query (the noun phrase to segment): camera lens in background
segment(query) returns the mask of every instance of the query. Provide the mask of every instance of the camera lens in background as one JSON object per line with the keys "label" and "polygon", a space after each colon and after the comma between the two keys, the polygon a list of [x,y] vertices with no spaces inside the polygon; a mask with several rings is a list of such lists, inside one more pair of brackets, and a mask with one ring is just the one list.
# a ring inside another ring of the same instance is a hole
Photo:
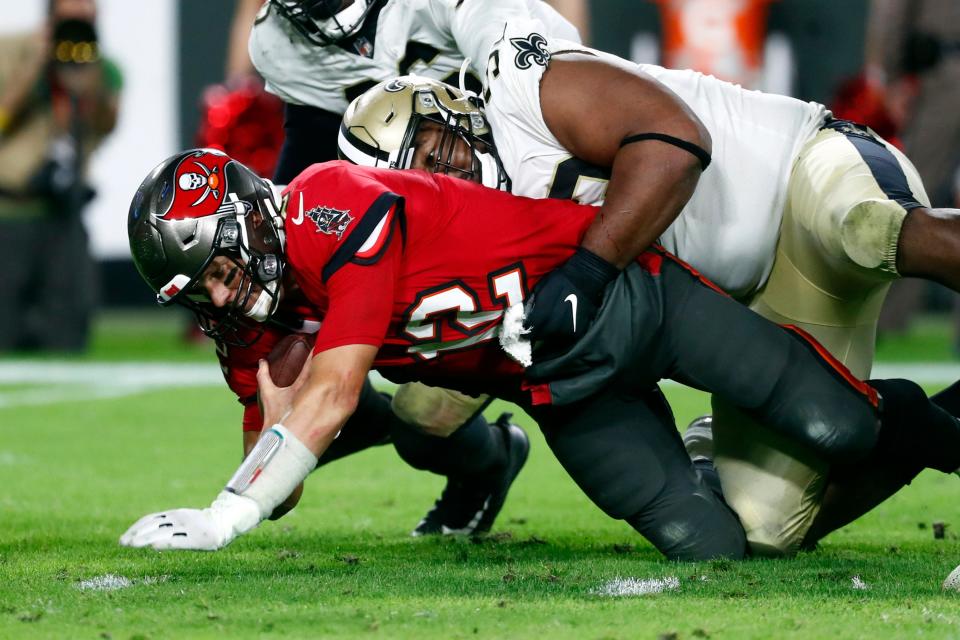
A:
{"label": "camera lens in background", "polygon": [[55,24],[53,31],[53,40],[54,46],[53,53],[55,62],[63,64],[85,64],[99,61],[99,52],[98,41],[95,27],[92,22],[76,19],[66,19]]}

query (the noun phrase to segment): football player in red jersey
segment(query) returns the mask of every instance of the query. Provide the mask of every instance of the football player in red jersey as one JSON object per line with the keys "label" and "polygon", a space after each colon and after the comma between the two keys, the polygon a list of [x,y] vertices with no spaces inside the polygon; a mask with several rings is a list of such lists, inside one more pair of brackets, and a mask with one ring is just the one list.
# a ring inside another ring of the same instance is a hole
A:
{"label": "football player in red jersey", "polygon": [[[282,283],[292,279],[282,268],[283,234],[274,187],[222,153],[209,150],[186,153],[153,177],[154,192],[139,192],[138,198],[149,200],[146,209],[138,209],[129,221],[130,240],[137,267],[158,294],[161,304],[181,303],[194,311],[205,333],[217,341],[217,355],[227,383],[243,405],[243,455],[247,455],[258,440],[264,421],[257,399],[257,374],[260,361],[266,358],[279,340],[290,333],[315,334],[323,315],[292,283],[285,286],[282,302],[278,294]],[[409,424],[391,410],[390,398],[363,383],[356,413],[335,443],[319,461],[320,465],[374,445],[392,443],[401,457],[413,467],[447,476],[448,482],[440,499],[413,531],[413,536],[440,533],[472,534],[488,531],[504,502],[509,487],[525,461],[529,444],[522,430],[509,422],[508,413],[491,425],[479,414],[482,404],[476,406],[477,415],[447,420],[461,426],[444,438],[429,433],[430,425]],[[207,278],[244,286],[231,300],[198,298],[189,276],[206,269]],[[291,509],[299,499],[302,485],[271,516],[276,519]],[[438,420],[457,412],[441,405],[434,414]],[[251,287],[254,274],[262,289]]]}
{"label": "football player in red jersey", "polygon": [[[745,556],[747,543],[737,517],[693,469],[656,382],[666,377],[721,395],[832,461],[860,460],[879,450],[894,450],[917,465],[952,471],[960,466],[960,423],[928,401],[918,386],[908,381],[859,381],[802,331],[776,326],[734,302],[689,267],[660,249],[647,250],[610,285],[596,319],[573,350],[524,366],[507,356],[500,344],[505,309],[516,310],[542,277],[575,253],[597,209],[567,201],[525,199],[443,175],[375,169],[335,162],[313,165],[286,187],[283,205],[230,198],[234,213],[226,212],[203,270],[184,275],[178,287],[226,312],[221,324],[237,312],[295,293],[271,284],[270,269],[254,255],[239,260],[231,251],[230,223],[259,209],[264,223],[280,225],[282,220],[261,210],[285,210],[283,251],[275,254],[278,268],[288,267],[298,290],[323,316],[308,373],[293,387],[276,389],[262,367],[258,378],[267,423],[272,423],[215,501],[206,509],[177,509],[142,517],[121,538],[122,545],[217,550],[262,521],[310,472],[352,415],[370,368],[397,382],[415,379],[472,393],[490,393],[520,404],[536,419],[556,457],[590,498],[610,516],[624,519],[670,558],[689,560]],[[170,158],[144,182],[131,207],[131,221],[164,209],[155,177],[184,156]],[[220,255],[232,260],[235,272],[224,272],[214,260]],[[578,300],[568,300],[572,322]]]}

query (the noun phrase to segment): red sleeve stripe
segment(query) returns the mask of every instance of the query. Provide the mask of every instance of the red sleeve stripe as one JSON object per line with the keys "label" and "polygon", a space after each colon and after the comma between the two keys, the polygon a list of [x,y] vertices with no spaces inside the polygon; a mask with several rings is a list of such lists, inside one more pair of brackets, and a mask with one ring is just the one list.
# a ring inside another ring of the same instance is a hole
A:
{"label": "red sleeve stripe", "polygon": [[856,390],[865,396],[873,407],[877,408],[879,404],[877,391],[872,387],[852,374],[847,367],[822,346],[814,337],[795,325],[780,325],[785,329],[793,334],[820,356],[821,360],[846,382]]}
{"label": "red sleeve stripe", "polygon": [[382,250],[390,235],[394,212],[392,208],[380,221],[363,244],[356,253],[355,257],[363,260],[371,258],[375,256]]}
{"label": "red sleeve stripe", "polygon": [[521,389],[525,391],[529,391],[531,395],[531,402],[533,406],[544,405],[548,405],[552,404],[552,396],[549,385],[545,383],[539,384],[534,384],[524,381],[521,385]]}
{"label": "red sleeve stripe", "polygon": [[699,280],[703,284],[709,288],[725,296],[729,297],[727,293],[714,283],[690,265],[676,256],[664,249],[660,245],[654,244],[651,249],[667,258],[681,267]]}

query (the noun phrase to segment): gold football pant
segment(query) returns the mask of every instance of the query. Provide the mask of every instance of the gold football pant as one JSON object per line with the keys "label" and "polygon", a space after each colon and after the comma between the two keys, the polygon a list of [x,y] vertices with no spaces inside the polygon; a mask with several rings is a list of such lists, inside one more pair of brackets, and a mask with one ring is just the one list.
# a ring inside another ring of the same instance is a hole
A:
{"label": "gold football pant", "polygon": [[[898,150],[863,131],[847,125],[840,130],[825,128],[804,147],[795,162],[789,185],[779,242],[772,271],[764,288],[750,303],[751,308],[773,322],[798,326],[813,336],[860,379],[868,378],[872,364],[878,315],[890,281],[897,278],[896,255],[901,226],[909,209],[930,204],[921,181],[911,162]],[[725,402],[713,398],[715,461],[728,504],[739,514],[754,554],[777,555],[796,553],[817,513],[826,480],[827,465],[807,450],[757,424]]]}
{"label": "gold football pant", "polygon": [[392,405],[393,412],[406,423],[429,435],[447,437],[481,409],[490,397],[485,395],[475,397],[451,390],[437,387],[433,387],[417,382],[402,384],[393,396]]}

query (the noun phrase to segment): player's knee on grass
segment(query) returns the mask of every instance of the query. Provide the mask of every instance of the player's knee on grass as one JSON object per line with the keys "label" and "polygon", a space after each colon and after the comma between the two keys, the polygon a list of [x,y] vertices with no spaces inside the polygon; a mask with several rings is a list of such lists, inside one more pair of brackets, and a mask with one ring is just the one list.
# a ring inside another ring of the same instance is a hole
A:
{"label": "player's knee on grass", "polygon": [[414,382],[405,384],[399,387],[392,400],[392,408],[398,417],[411,426],[433,436],[446,437],[454,432],[477,412],[489,398],[486,396],[474,397],[451,390],[428,386],[421,383]]}
{"label": "player's knee on grass", "polygon": [[684,449],[668,406],[658,389],[635,397],[623,395],[611,391],[589,401],[559,408],[532,408],[533,414],[555,456],[574,481],[595,504],[611,518],[626,520],[670,559],[701,560],[716,557],[742,558],[746,548],[742,527],[734,514],[701,480]]}
{"label": "player's knee on grass", "polygon": [[721,480],[726,502],[738,514],[752,554],[766,556],[789,556],[797,552],[818,511],[829,466],[823,459],[784,434],[774,431],[717,396],[712,398],[713,410],[714,461]]}
{"label": "player's knee on grass", "polygon": [[642,511],[627,518],[627,522],[652,543],[667,559],[682,561],[700,561],[718,558],[740,559],[746,556],[747,544],[743,527],[731,509],[721,502],[706,486],[680,491],[666,490]]}

